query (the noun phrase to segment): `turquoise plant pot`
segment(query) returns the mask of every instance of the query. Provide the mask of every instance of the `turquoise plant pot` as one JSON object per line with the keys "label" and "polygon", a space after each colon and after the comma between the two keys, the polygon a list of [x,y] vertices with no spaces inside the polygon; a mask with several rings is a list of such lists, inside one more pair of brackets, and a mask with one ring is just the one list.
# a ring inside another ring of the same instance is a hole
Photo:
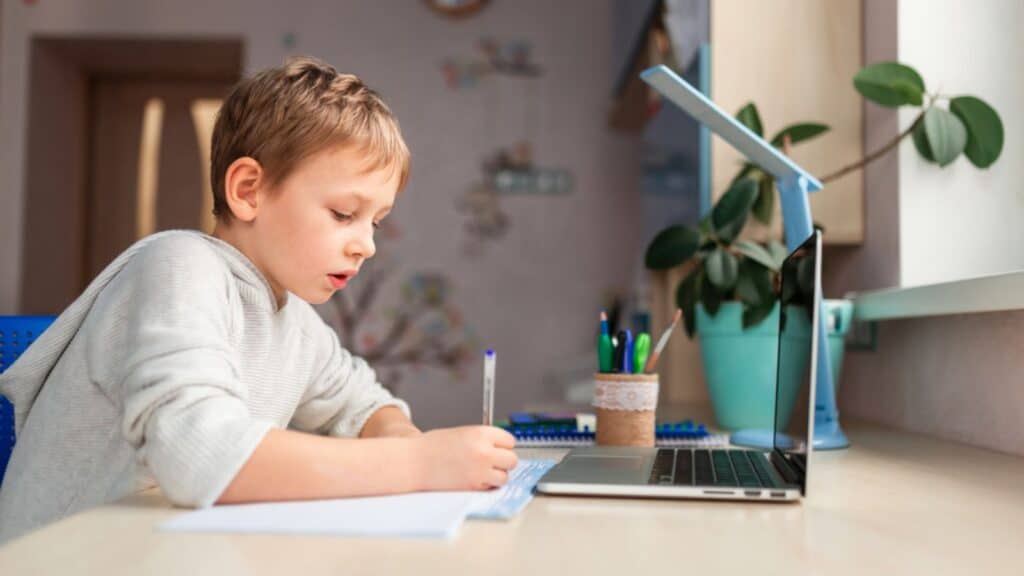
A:
{"label": "turquoise plant pot", "polygon": [[[725,301],[713,318],[699,303],[696,312],[696,324],[706,382],[718,425],[725,430],[748,429],[773,429],[775,415],[775,389],[778,349],[777,343],[780,308],[778,303],[762,322],[745,330],[742,326],[742,303]],[[810,323],[805,310],[791,306],[786,312],[794,322],[787,322],[785,337],[800,340],[783,349],[791,356],[783,359],[783,373],[778,375],[781,379],[780,425],[788,423],[809,362],[807,341],[810,337]],[[835,319],[829,321],[829,347],[836,383],[841,370],[843,347],[843,336],[848,329],[852,307],[846,301],[826,301],[826,312]]]}

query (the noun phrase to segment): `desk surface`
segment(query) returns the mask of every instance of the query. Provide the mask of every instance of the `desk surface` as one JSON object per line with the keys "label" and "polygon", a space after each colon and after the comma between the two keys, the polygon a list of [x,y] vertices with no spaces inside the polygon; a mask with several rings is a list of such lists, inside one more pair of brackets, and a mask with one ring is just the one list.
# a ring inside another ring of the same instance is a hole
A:
{"label": "desk surface", "polygon": [[[455,542],[251,535],[172,534],[156,532],[153,526],[183,510],[173,510],[157,492],[135,495],[119,503],[70,517],[0,548],[0,574],[85,573],[109,576],[121,574],[333,574],[410,574],[497,573],[521,576],[533,574],[635,574],[637,568],[668,574],[717,573],[740,574],[976,574],[1021,573],[1020,547],[1024,542],[1024,459],[870,426],[856,426],[848,431],[854,447],[846,451],[816,453],[812,462],[808,499],[798,504],[765,504],[551,497],[538,496],[520,516],[509,522],[467,521]],[[564,451],[523,450],[523,456],[559,458]]]}

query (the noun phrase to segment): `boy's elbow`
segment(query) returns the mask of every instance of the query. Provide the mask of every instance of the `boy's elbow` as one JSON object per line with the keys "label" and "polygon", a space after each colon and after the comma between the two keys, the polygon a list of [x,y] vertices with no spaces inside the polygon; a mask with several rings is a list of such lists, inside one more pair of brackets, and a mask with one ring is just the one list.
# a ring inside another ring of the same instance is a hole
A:
{"label": "boy's elbow", "polygon": [[182,466],[155,466],[152,471],[164,497],[177,507],[192,508],[200,509],[209,507],[216,503],[225,490],[223,481],[206,471],[194,469],[188,469]]}
{"label": "boy's elbow", "polygon": [[209,490],[204,490],[194,486],[187,486],[176,482],[166,483],[161,482],[160,485],[162,493],[174,506],[178,507],[200,509],[209,507],[218,502],[219,493],[211,495]]}

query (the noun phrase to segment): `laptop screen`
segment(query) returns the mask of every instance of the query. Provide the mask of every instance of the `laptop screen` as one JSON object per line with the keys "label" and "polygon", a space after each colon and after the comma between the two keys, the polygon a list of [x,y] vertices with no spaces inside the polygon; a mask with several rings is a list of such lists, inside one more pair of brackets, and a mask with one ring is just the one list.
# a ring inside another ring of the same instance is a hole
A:
{"label": "laptop screen", "polygon": [[786,258],[781,269],[781,297],[782,305],[779,330],[774,434],[773,439],[774,454],[786,460],[795,473],[795,479],[804,490],[806,464],[811,445],[817,340],[816,336],[817,312],[820,308],[820,233],[816,232]]}

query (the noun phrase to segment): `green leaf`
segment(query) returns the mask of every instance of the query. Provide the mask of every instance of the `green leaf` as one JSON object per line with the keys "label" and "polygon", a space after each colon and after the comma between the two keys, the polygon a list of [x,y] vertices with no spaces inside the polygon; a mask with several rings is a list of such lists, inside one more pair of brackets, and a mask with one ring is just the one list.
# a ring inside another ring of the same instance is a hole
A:
{"label": "green leaf", "polygon": [[779,270],[771,253],[764,247],[754,242],[746,240],[739,240],[734,243],[734,247],[745,256],[757,262],[766,268],[772,270]]}
{"label": "green leaf", "polygon": [[929,145],[925,131],[925,127],[923,119],[917,123],[912,133],[912,139],[915,147],[920,155],[927,161],[933,163],[936,161]]}
{"label": "green leaf", "polygon": [[743,107],[736,115],[738,121],[759,136],[763,136],[763,130],[761,120],[755,104],[752,101]]}
{"label": "green leaf", "polygon": [[790,144],[794,145],[798,143],[818,136],[828,131],[830,128],[826,125],[818,123],[799,123],[788,126],[782,130],[772,138],[771,144],[776,147],[782,148],[786,136],[789,136]]}
{"label": "green leaf", "polygon": [[986,168],[995,162],[1001,154],[1004,141],[1004,134],[1003,125],[997,112],[985,102],[978,98],[971,96],[961,96],[951,99],[950,104],[950,111],[962,121],[967,131],[967,141],[964,153],[973,164],[980,168]]}
{"label": "green leaf", "polygon": [[743,179],[726,191],[713,208],[711,214],[712,225],[718,238],[724,242],[729,243],[739,234],[745,224],[757,194],[757,185],[753,180]]}
{"label": "green leaf", "polygon": [[683,311],[683,317],[684,327],[688,336],[692,338],[696,328],[695,317],[695,306],[700,297],[700,285],[702,266],[697,266],[680,282],[676,292],[676,299],[677,307]]}
{"label": "green leaf", "polygon": [[731,181],[729,185],[731,187],[744,178],[749,178],[759,182],[765,175],[764,172],[751,163],[745,163],[735,177]]}
{"label": "green leaf", "polygon": [[788,254],[786,247],[780,242],[774,239],[769,241],[768,245],[768,249],[772,256],[775,263],[774,270],[780,270],[784,261]]}
{"label": "green leaf", "polygon": [[722,295],[709,280],[708,275],[703,273],[700,288],[700,301],[704,306],[709,315],[715,316],[719,310],[723,299]]}
{"label": "green leaf", "polygon": [[760,323],[771,314],[774,308],[774,302],[757,306],[745,306],[742,315],[742,325],[743,329],[747,329]]}
{"label": "green leaf", "polygon": [[854,77],[854,86],[865,98],[883,106],[894,108],[906,104],[921,106],[925,90],[924,81],[914,68],[895,62],[881,62],[862,68]]}
{"label": "green leaf", "polygon": [[698,225],[698,230],[702,236],[708,236],[712,234],[711,214],[709,213],[703,217],[700,221]]}
{"label": "green leaf", "polygon": [[735,295],[745,304],[751,306],[761,306],[775,301],[775,296],[771,280],[771,272],[766,268],[751,260],[744,260],[740,263]]}
{"label": "green leaf", "polygon": [[708,278],[713,285],[718,288],[724,293],[729,292],[734,286],[737,280],[738,266],[738,261],[735,256],[723,248],[719,247],[709,255],[705,263],[705,267]]}
{"label": "green leaf", "polygon": [[774,212],[775,196],[774,177],[766,177],[759,182],[758,189],[758,193],[752,208],[752,214],[758,221],[764,224],[770,224]]}
{"label": "green leaf", "polygon": [[943,167],[953,162],[964,149],[967,139],[967,133],[963,123],[955,116],[942,108],[932,107],[925,112],[923,124],[929,147],[936,162]]}
{"label": "green leaf", "polygon": [[701,237],[697,231],[689,227],[676,225],[665,229],[656,236],[648,247],[645,258],[645,264],[648,269],[659,270],[672,268],[690,259],[697,251]]}

